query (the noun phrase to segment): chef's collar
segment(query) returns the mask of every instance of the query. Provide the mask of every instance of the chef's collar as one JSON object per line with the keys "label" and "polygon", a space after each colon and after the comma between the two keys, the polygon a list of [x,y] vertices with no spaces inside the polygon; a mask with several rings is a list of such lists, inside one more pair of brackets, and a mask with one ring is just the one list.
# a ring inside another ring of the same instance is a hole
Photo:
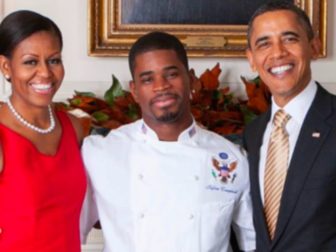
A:
{"label": "chef's collar", "polygon": [[[192,124],[186,129],[182,132],[180,134],[178,138],[177,142],[181,142],[190,141],[195,136],[196,132],[196,124],[194,119],[193,118]],[[159,141],[160,141],[155,131],[153,130],[142,120],[141,127],[141,133],[148,139]]]}

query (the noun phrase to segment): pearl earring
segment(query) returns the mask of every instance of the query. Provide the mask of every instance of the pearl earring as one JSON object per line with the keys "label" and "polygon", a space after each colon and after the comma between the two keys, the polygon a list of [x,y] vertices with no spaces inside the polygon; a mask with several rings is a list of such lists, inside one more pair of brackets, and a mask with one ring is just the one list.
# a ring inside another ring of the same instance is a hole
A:
{"label": "pearl earring", "polygon": [[6,80],[10,79],[10,76],[6,74],[4,76]]}

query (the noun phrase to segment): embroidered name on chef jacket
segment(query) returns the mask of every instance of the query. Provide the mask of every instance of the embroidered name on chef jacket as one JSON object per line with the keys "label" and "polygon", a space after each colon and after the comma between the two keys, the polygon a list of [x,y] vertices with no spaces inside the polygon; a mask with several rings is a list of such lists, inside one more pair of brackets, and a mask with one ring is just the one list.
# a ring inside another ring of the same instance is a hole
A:
{"label": "embroidered name on chef jacket", "polygon": [[225,185],[235,184],[234,183],[237,176],[236,168],[238,163],[237,160],[232,160],[227,153],[223,152],[221,152],[216,155],[212,157],[211,162],[212,162],[211,167],[211,174],[216,183],[207,185],[206,188],[208,190],[217,191],[221,191],[231,193],[236,193],[238,192]]}

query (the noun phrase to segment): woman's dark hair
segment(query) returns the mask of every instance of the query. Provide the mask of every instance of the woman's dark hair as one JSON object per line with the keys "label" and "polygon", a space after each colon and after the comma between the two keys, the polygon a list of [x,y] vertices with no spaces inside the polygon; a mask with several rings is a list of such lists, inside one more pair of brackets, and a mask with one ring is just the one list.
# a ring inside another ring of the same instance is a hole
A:
{"label": "woman's dark hair", "polygon": [[302,25],[305,30],[305,31],[310,42],[314,37],[314,32],[310,21],[309,18],[306,13],[292,2],[287,0],[272,0],[274,1],[270,1],[258,8],[252,16],[248,24],[247,35],[248,43],[248,47],[250,48],[251,44],[250,46],[251,32],[252,34],[254,20],[259,16],[267,12],[270,12],[282,10],[287,10],[292,12],[296,15],[298,20]]}
{"label": "woman's dark hair", "polygon": [[62,35],[59,29],[55,23],[50,19],[35,12],[26,10],[20,10],[10,14],[4,18],[0,25],[0,55],[3,55],[9,58],[12,56],[13,51],[19,43],[36,32],[45,31],[53,33],[58,39],[60,44],[61,50],[63,45]]}
{"label": "woman's dark hair", "polygon": [[129,67],[133,78],[134,77],[135,59],[137,55],[147,52],[155,50],[173,50],[176,54],[179,59],[188,71],[189,70],[187,55],[186,51],[183,45],[178,38],[170,34],[164,32],[157,31],[148,33],[141,37],[135,42],[130,50],[128,59],[129,61]]}

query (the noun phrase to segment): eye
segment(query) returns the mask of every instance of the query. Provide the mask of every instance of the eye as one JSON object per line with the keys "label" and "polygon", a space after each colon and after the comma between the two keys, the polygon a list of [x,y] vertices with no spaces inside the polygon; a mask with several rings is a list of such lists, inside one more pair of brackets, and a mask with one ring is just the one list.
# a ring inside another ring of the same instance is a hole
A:
{"label": "eye", "polygon": [[61,58],[52,58],[48,60],[48,63],[52,65],[58,65],[62,63],[62,62]]}
{"label": "eye", "polygon": [[166,73],[165,76],[166,79],[172,79],[176,78],[179,74],[177,71],[170,71]]}
{"label": "eye", "polygon": [[268,42],[270,41],[262,41],[260,42],[256,45],[257,50],[258,49],[263,49],[268,47],[270,43]]}
{"label": "eye", "polygon": [[285,42],[294,43],[292,42],[297,42],[299,39],[295,36],[286,36],[284,39]]}
{"label": "eye", "polygon": [[38,61],[34,59],[29,59],[31,60],[25,60],[23,63],[23,64],[28,65],[32,65],[33,66],[37,65]]}
{"label": "eye", "polygon": [[145,77],[142,77],[140,80],[141,83],[144,84],[149,84],[153,82],[153,78],[149,76]]}

